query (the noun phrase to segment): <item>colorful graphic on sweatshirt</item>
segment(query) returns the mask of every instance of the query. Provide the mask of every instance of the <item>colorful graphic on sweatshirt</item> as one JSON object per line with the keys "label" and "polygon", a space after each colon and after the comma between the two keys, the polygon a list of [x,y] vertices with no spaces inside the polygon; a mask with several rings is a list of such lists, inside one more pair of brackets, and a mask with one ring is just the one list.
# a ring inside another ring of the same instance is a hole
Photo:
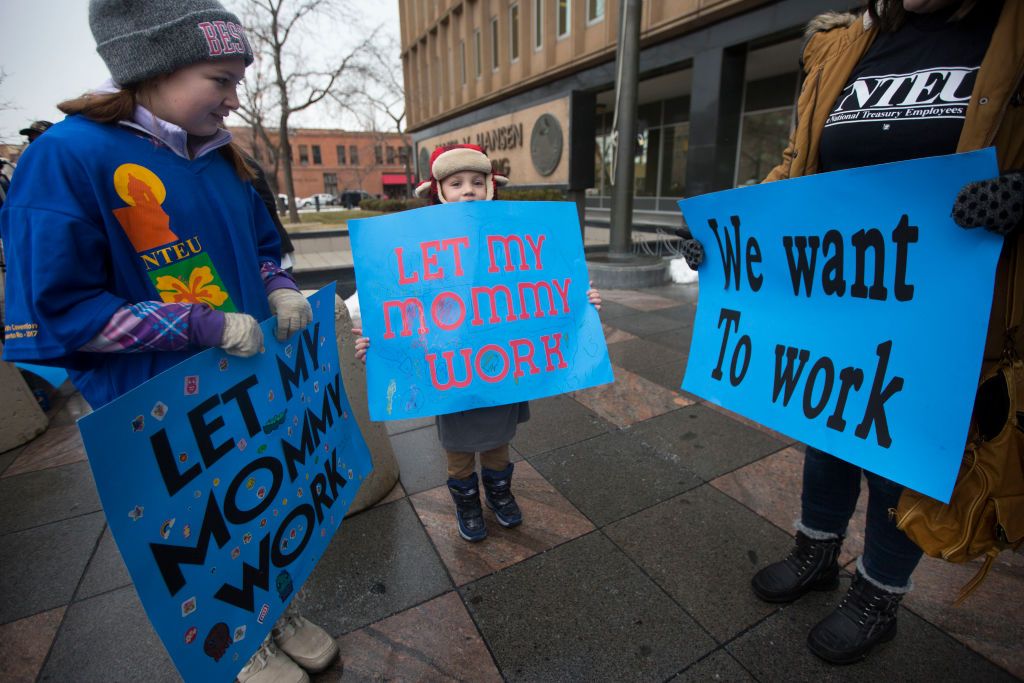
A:
{"label": "colorful graphic on sweatshirt", "polygon": [[149,169],[138,164],[124,163],[115,170],[113,178],[114,188],[118,195],[128,206],[112,210],[146,268],[148,276],[164,302],[171,303],[202,303],[223,311],[232,312],[237,310],[209,255],[204,253],[198,235],[182,241],[170,226],[170,217],[162,207],[167,195],[166,187],[159,177]]}
{"label": "colorful graphic on sweatshirt", "polygon": [[235,312],[236,309],[216,271],[208,254],[202,253],[193,257],[149,273],[164,303],[201,303],[226,312]]}

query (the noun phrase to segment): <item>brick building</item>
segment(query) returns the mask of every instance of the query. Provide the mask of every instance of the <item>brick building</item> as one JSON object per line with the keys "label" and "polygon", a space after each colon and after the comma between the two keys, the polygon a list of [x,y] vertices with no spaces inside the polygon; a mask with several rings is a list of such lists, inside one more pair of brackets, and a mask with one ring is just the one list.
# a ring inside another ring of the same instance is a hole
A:
{"label": "brick building", "polygon": [[[356,132],[332,129],[293,128],[291,139],[293,171],[296,197],[304,197],[323,192],[336,194],[349,190],[362,190],[373,196],[402,197],[406,194],[405,164],[408,139],[396,133]],[[236,142],[251,153],[271,173],[269,157],[262,145],[255,144],[252,130],[247,127],[230,127]],[[277,174],[278,192],[285,193],[283,168],[279,168]]]}

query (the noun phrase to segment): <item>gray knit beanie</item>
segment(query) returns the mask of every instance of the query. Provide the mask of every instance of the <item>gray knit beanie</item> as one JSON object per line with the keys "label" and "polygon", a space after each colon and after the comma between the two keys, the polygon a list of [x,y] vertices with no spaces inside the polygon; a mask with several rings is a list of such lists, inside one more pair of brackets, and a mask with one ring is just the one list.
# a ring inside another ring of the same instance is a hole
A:
{"label": "gray knit beanie", "polygon": [[114,81],[121,85],[130,85],[161,74],[166,74],[199,61],[242,56],[247,66],[253,62],[253,53],[238,18],[215,0],[89,0],[89,21],[99,54],[106,64]]}

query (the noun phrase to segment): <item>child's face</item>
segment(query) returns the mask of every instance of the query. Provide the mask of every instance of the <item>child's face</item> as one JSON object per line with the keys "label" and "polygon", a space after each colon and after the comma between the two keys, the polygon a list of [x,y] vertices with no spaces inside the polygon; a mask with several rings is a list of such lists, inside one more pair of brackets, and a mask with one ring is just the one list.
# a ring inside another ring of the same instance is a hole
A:
{"label": "child's face", "polygon": [[441,191],[446,202],[450,203],[481,200],[485,200],[487,195],[485,174],[473,171],[462,171],[445,178],[441,183]]}
{"label": "child's face", "polygon": [[184,67],[145,86],[140,93],[140,99],[157,117],[181,127],[190,135],[203,137],[213,135],[222,124],[225,117],[238,108],[237,86],[244,76],[245,64],[241,56],[211,61],[200,62]]}

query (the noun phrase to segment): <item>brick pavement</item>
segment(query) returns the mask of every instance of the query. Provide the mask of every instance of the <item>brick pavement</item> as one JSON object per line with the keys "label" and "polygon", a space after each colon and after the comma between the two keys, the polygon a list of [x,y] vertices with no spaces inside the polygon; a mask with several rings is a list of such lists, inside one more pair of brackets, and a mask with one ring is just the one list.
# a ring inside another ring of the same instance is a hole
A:
{"label": "brick pavement", "polygon": [[[771,606],[754,599],[747,584],[754,569],[786,553],[799,501],[801,445],[679,391],[695,310],[696,286],[670,285],[640,292],[606,290],[602,317],[616,376],[615,384],[533,402],[533,419],[522,426],[513,444],[517,493],[527,521],[515,530],[501,529],[488,514],[490,537],[477,545],[464,544],[454,533],[443,462],[431,419],[388,423],[401,469],[401,482],[380,504],[347,520],[311,579],[302,598],[303,612],[339,638],[343,666],[313,677],[315,681],[426,680],[514,681],[893,680],[1014,680],[1023,675],[1024,612],[1008,597],[1024,595],[1024,556],[1003,554],[983,587],[960,609],[949,605],[956,590],[976,569],[924,559],[900,614],[900,635],[864,663],[838,669],[820,663],[804,647],[805,632],[835,604],[842,593],[814,594],[791,606]],[[178,676],[145,617],[105,522],[73,420],[89,409],[76,394],[54,409],[51,429],[28,445],[0,455],[0,681],[174,681]],[[849,572],[863,542],[861,526],[852,529],[843,560]]]}

